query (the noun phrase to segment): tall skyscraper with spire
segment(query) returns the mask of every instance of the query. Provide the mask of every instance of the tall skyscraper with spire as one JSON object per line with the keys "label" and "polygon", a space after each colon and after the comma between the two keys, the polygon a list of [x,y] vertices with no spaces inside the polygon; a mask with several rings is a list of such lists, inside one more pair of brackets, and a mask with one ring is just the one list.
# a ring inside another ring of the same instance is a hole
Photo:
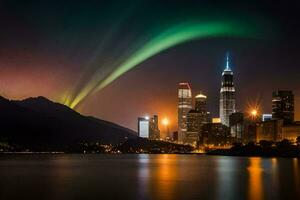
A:
{"label": "tall skyscraper with spire", "polygon": [[220,115],[221,123],[227,126],[229,126],[229,117],[231,114],[235,112],[235,89],[233,79],[233,73],[230,67],[229,60],[229,55],[227,52],[226,59],[226,67],[223,72],[222,74],[222,78],[220,94],[220,107],[219,112],[220,110]]}

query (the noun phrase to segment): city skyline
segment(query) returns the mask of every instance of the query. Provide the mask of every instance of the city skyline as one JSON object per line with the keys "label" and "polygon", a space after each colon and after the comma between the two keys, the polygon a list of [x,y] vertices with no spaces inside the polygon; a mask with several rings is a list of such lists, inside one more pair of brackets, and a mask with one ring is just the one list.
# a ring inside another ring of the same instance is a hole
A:
{"label": "city skyline", "polygon": [[[255,115],[260,115],[262,119],[264,115],[269,115],[268,112],[272,113],[272,110],[274,110],[274,95],[277,92],[269,91],[272,96],[271,101],[267,104],[271,108],[271,112],[270,109],[262,109],[261,101],[263,100],[262,97],[256,99],[252,101],[247,103],[243,108],[239,109],[234,108],[236,104],[235,91],[234,79],[233,77],[234,73],[231,69],[230,56],[229,52],[226,52],[225,57],[224,67],[221,78],[221,87],[220,91],[219,104],[215,106],[220,108],[218,114],[211,115],[210,110],[207,110],[212,118],[219,118],[221,123],[229,127],[229,118],[232,113],[239,113],[241,112],[249,116],[254,114],[251,112],[255,112]],[[197,102],[196,98],[200,96],[206,98],[208,97],[202,93],[203,90],[198,90],[201,91],[194,96],[195,92],[192,88],[190,82],[185,82],[183,83],[179,83],[178,96],[179,100],[177,111],[178,121],[177,121],[178,126],[171,126],[174,130],[179,132],[179,141],[184,141],[184,139],[180,139],[180,131],[184,130],[182,134],[185,135],[187,130],[186,125],[187,127],[187,121],[181,122],[179,120],[183,114],[183,118],[186,120],[188,112],[196,108],[197,105],[193,106],[192,105]],[[222,103],[224,96],[222,93],[227,92],[227,90],[234,93],[233,96],[233,105],[231,105],[231,111],[225,114],[221,114],[224,110]],[[293,104],[291,108],[293,112],[293,120],[298,121],[294,115],[294,111],[295,105]],[[222,122],[222,115],[225,115],[223,118],[227,120]],[[169,118],[169,116],[164,115],[165,118]],[[224,75],[231,76],[229,77],[224,77]],[[186,109],[185,111],[181,111],[182,109]],[[163,127],[163,124],[158,126]],[[294,95],[293,97],[293,103],[294,101]],[[148,114],[144,115],[148,117]],[[180,126],[183,123],[183,127]],[[284,93],[285,91],[280,90]],[[228,90],[228,85],[230,87]],[[187,98],[190,100],[185,100]]]}

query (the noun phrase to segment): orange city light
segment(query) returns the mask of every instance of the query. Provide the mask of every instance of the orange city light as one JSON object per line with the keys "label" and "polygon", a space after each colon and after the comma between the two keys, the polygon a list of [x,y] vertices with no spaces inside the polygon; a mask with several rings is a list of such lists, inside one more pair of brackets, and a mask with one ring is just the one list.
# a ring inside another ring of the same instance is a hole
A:
{"label": "orange city light", "polygon": [[169,121],[168,118],[164,118],[162,121],[162,123],[164,126],[168,126],[169,125]]}
{"label": "orange city light", "polygon": [[256,117],[258,113],[259,112],[255,109],[254,108],[251,112],[251,115],[254,117]]}

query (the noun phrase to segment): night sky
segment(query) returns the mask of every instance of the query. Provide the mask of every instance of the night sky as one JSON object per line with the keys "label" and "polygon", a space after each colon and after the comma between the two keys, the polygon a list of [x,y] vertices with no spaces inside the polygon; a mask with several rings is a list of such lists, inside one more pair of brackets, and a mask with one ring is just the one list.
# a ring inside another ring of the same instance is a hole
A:
{"label": "night sky", "polygon": [[[186,81],[192,85],[193,95],[201,91],[208,96],[208,107],[214,117],[218,115],[220,80],[225,61],[226,51],[231,53],[231,67],[234,72],[235,80],[237,109],[242,112],[251,104],[260,104],[260,112],[271,113],[271,92],[278,89],[292,89],[296,96],[296,119],[300,120],[300,20],[299,5],[293,1],[240,1],[223,1],[211,3],[207,1],[149,1],[76,1],[72,0],[56,1],[17,1],[9,0],[0,2],[0,95],[12,99],[21,99],[32,96],[44,96],[52,100],[70,105],[82,94],[90,90],[74,107],[81,113],[118,123],[132,129],[136,129],[137,117],[147,115],[158,114],[160,118],[167,117],[171,120],[172,130],[176,129],[177,107],[177,86],[179,82]],[[109,77],[125,65],[144,56],[148,51],[153,53],[133,66],[129,71],[113,79]],[[167,47],[154,52],[169,41],[174,42]],[[190,34],[197,32],[194,38],[186,39]],[[174,34],[179,36],[172,40]]]}

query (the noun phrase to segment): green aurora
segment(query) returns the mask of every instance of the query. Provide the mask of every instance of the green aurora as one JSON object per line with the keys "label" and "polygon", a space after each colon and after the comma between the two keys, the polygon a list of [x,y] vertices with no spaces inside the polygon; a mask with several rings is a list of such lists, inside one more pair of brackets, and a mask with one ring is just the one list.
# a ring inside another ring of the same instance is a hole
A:
{"label": "green aurora", "polygon": [[[258,32],[259,32],[257,27],[250,23],[237,21],[238,20],[220,20],[218,21],[212,21],[200,22],[196,21],[181,23],[166,28],[155,35],[150,39],[146,40],[143,45],[126,58],[122,63],[115,66],[110,66],[113,70],[103,77],[93,76],[78,92],[72,96],[68,96],[65,100],[65,104],[75,110],[81,102],[87,97],[99,91],[130,70],[150,58],[165,50],[189,41],[209,38],[226,37],[251,38],[257,38],[261,36]],[[101,69],[100,67],[98,72],[101,74]]]}

